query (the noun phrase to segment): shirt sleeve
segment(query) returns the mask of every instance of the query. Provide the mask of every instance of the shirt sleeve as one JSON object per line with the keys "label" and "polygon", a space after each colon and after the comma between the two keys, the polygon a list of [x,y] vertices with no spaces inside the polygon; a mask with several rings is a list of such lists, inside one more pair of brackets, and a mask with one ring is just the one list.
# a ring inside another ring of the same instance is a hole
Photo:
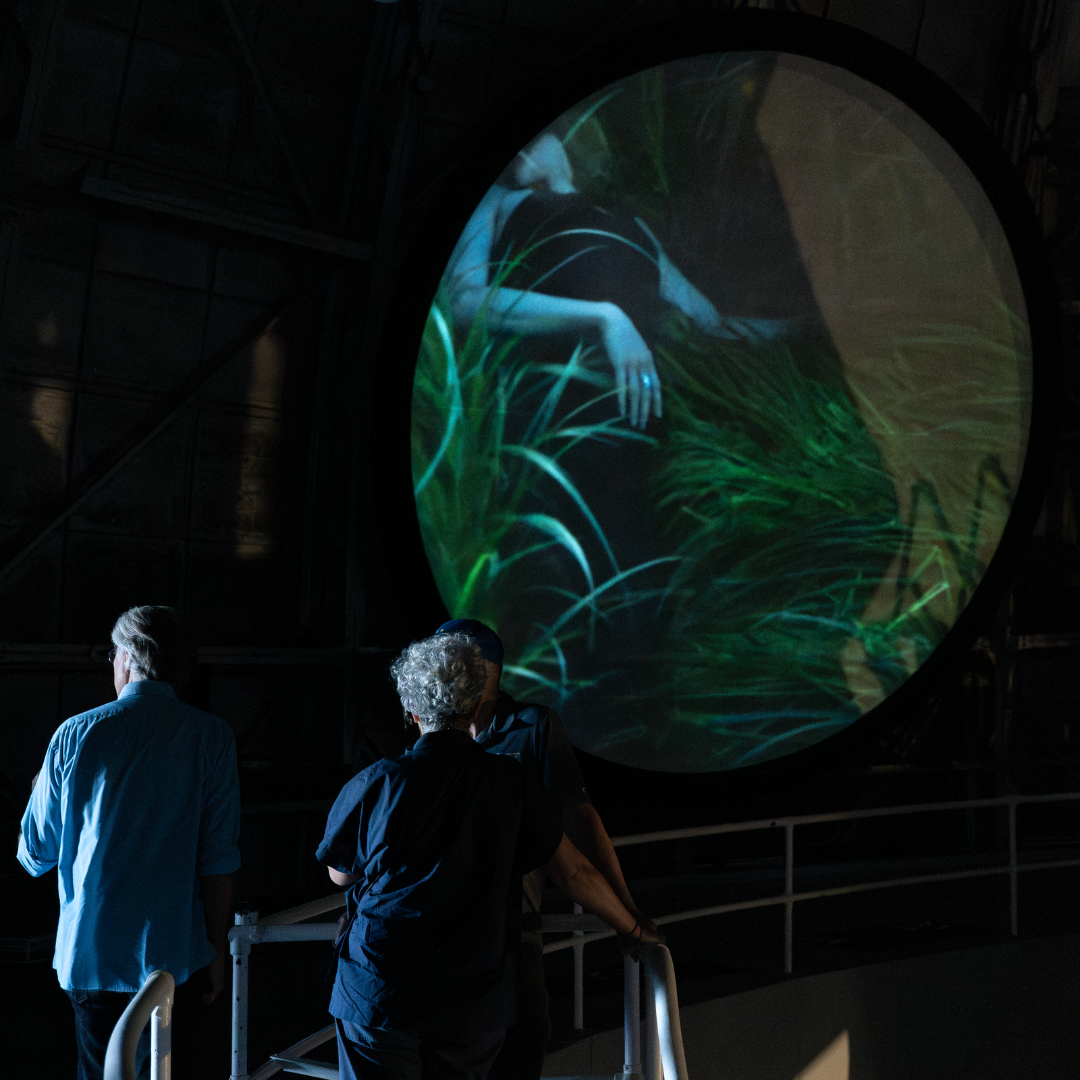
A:
{"label": "shirt sleeve", "polygon": [[375,773],[372,767],[357,775],[342,788],[329,813],[324,836],[316,851],[316,859],[323,864],[346,874],[363,873],[366,862],[366,854],[362,849],[373,814],[373,803],[377,803],[387,785],[378,783],[379,779],[386,779],[383,773]]}
{"label": "shirt sleeve", "polygon": [[546,723],[542,723],[542,772],[544,786],[557,794],[564,809],[591,802],[584,782],[576,755],[566,733],[558,713],[548,709]]}
{"label": "shirt sleeve", "polygon": [[37,776],[32,794],[22,818],[17,855],[18,861],[33,876],[40,876],[56,866],[59,860],[62,821],[61,808],[62,773],[61,769],[59,735],[59,730],[51,740],[41,769]]}
{"label": "shirt sleeve", "polygon": [[201,876],[233,873],[240,868],[241,861],[238,843],[240,828],[240,795],[235,743],[232,732],[222,721],[223,735],[204,795],[196,861],[196,875]]}
{"label": "shirt sleeve", "polygon": [[523,875],[543,865],[552,857],[559,846],[563,833],[562,811],[558,795],[547,787],[540,786],[526,772],[523,813],[519,834],[515,873]]}

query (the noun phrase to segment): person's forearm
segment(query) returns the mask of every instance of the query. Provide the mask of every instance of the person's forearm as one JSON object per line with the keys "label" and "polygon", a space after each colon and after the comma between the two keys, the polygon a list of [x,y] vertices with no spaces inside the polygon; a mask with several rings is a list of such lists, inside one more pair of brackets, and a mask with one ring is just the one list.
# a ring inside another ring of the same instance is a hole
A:
{"label": "person's forearm", "polygon": [[597,811],[590,803],[582,803],[566,813],[564,822],[567,835],[576,847],[603,876],[623,905],[637,918],[642,914],[630,894],[615,850]]}
{"label": "person's forearm", "polygon": [[611,310],[614,306],[605,302],[581,300],[504,287],[479,290],[471,286],[460,291],[456,308],[459,320],[465,312],[473,317],[484,307],[491,323],[503,332],[534,335],[579,330],[598,330],[615,315]]}
{"label": "person's forearm", "polygon": [[555,886],[586,910],[600,917],[620,934],[628,934],[633,931],[638,920],[621,901],[603,875],[591,865],[564,833],[560,846],[546,866],[549,878]]}
{"label": "person's forearm", "polygon": [[218,952],[223,954],[228,952],[228,933],[233,920],[233,901],[236,873],[215,875],[208,875],[200,877],[200,889],[208,938]]}

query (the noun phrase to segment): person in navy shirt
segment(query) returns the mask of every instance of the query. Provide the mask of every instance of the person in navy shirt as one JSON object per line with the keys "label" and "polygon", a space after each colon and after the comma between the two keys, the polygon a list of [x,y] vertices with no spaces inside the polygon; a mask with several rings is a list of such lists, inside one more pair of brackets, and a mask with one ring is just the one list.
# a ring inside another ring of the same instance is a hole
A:
{"label": "person in navy shirt", "polygon": [[467,730],[483,695],[487,674],[478,650],[464,635],[447,634],[412,644],[391,667],[406,715],[420,726],[421,737],[406,755],[371,765],[345,785],[331,810],[317,856],[337,885],[348,886],[346,927],[342,939],[330,1010],[336,1022],[341,1080],[452,1080],[484,1080],[515,1014],[514,944],[520,931],[522,875],[542,864],[568,894],[609,922],[634,947],[656,939],[643,932],[606,883],[563,834],[560,803],[512,759],[485,754]]}
{"label": "person in navy shirt", "polygon": [[[57,867],[61,909],[53,964],[75,1010],[80,1080],[102,1078],[107,1040],[125,1007],[153,970],[166,969],[180,986],[199,970],[208,984],[202,999],[208,1005],[223,988],[234,875],[239,868],[240,799],[234,737],[223,720],[180,702],[173,687],[185,683],[194,659],[193,640],[179,613],[170,607],[132,607],[119,618],[112,632],[115,702],[67,719],[52,737],[22,821],[17,858],[34,877]],[[138,1049],[139,1077],[149,1077],[148,1028]]]}
{"label": "person in navy shirt", "polygon": [[[575,754],[557,712],[543,705],[519,703],[500,688],[504,646],[496,632],[476,619],[455,619],[441,625],[435,635],[463,634],[478,647],[488,673],[484,693],[469,729],[477,744],[488,754],[515,758],[524,766],[526,773],[559,799],[565,832],[582,855],[600,872],[624,907],[651,935],[656,933],[657,925],[637,907],[628,889],[615,850],[598,813],[593,807]],[[542,939],[539,932],[541,899],[547,873],[543,866],[526,876],[523,883],[523,920],[518,959],[517,1017],[490,1072],[491,1080],[536,1080],[541,1076],[544,1054],[551,1032],[543,968]]]}

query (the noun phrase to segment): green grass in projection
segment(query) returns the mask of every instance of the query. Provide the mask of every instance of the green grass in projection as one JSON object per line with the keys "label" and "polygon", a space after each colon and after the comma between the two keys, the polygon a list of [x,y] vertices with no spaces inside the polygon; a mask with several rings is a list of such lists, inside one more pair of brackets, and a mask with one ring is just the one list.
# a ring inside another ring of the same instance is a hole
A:
{"label": "green grass in projection", "polygon": [[[507,646],[504,683],[515,696],[559,707],[575,744],[613,760],[660,770],[714,771],[756,764],[814,744],[879,704],[917,671],[957,621],[997,548],[1023,458],[1029,382],[1027,329],[1004,236],[975,229],[951,181],[945,181],[907,117],[845,73],[779,54],[727,54],[665,65],[610,86],[555,121],[546,132],[561,150],[533,142],[514,180],[501,178],[469,223],[429,313],[414,383],[412,442],[414,489],[425,548],[448,611],[495,625]],[[584,300],[608,295],[567,275],[568,265],[611,276],[646,344],[662,391],[663,414],[635,427],[620,411],[615,358],[608,339],[541,306],[548,323],[522,318],[534,299]],[[548,228],[537,213],[514,233],[516,207],[573,205],[581,227]],[[487,247],[468,248],[486,227]]]}

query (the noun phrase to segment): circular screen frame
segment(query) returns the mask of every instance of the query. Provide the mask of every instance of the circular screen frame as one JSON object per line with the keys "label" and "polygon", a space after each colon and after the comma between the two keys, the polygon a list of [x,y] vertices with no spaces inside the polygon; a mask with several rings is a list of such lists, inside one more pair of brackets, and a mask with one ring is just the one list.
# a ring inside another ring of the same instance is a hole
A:
{"label": "circular screen frame", "polygon": [[[369,589],[368,611],[384,611],[383,626],[405,638],[430,633],[447,615],[426,557],[412,491],[410,437],[413,379],[420,342],[431,301],[457,239],[482,196],[520,149],[566,110],[612,82],[662,63],[707,54],[738,51],[791,53],[846,69],[905,103],[950,145],[978,181],[998,218],[1013,256],[1027,310],[1031,343],[1032,396],[1027,444],[1014,502],[996,550],[972,596],[944,638],[915,672],[881,702],[848,726],[813,745],[778,758],[732,770],[654,775],[751,778],[762,773],[820,762],[902,714],[917,710],[973,643],[1003,596],[1041,506],[1055,436],[1054,388],[1058,381],[1059,345],[1055,291],[1034,210],[1018,176],[972,109],[945,83],[904,54],[862,32],[810,16],[747,10],[733,13],[683,18],[608,43],[579,57],[524,96],[469,149],[438,194],[438,204],[417,232],[392,297],[373,383],[373,399],[385,406],[373,417],[372,468],[375,505],[385,508],[378,528],[386,573],[380,586]],[[605,761],[610,768],[630,774],[646,771]]]}

